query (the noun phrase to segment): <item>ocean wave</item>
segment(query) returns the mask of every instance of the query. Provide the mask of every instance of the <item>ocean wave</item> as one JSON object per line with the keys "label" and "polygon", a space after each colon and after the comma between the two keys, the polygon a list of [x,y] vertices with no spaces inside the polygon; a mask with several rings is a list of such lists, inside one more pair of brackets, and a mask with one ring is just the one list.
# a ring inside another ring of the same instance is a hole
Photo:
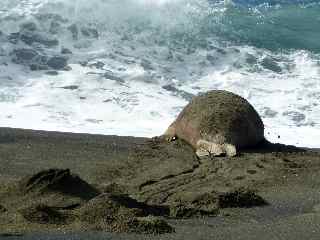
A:
{"label": "ocean wave", "polygon": [[[90,1],[42,0],[4,1],[0,2],[0,106],[2,110],[0,124],[6,126],[53,130],[144,136],[160,135],[188,101],[196,94],[213,89],[226,89],[239,94],[253,103],[265,122],[267,137],[271,140],[300,145],[318,147],[313,141],[315,135],[320,135],[319,75],[320,71],[318,16],[320,8],[317,1],[240,1],[174,0],[94,0]],[[25,121],[26,114],[30,120]]]}
{"label": "ocean wave", "polygon": [[[319,39],[320,32],[318,31],[320,6],[318,1],[297,1],[271,0],[267,2],[254,0],[234,1],[230,5],[230,1],[182,0],[145,0],[135,1],[131,0],[113,1],[94,0],[89,2],[81,0],[73,1],[54,0],[56,1],[30,0],[28,1],[6,1],[1,4],[2,13],[0,17],[3,29],[9,31],[19,28],[16,24],[27,19],[35,21],[42,25],[43,30],[50,33],[49,25],[55,25],[57,33],[64,35],[63,27],[59,29],[57,25],[61,24],[62,20],[69,24],[90,25],[100,32],[102,38],[106,35],[117,35],[120,39],[131,38],[138,41],[144,41],[148,44],[165,45],[169,47],[192,48],[207,47],[206,39],[215,39],[226,44],[246,44],[271,50],[288,49],[301,49],[319,52],[320,48]],[[13,18],[17,21],[8,21]]]}

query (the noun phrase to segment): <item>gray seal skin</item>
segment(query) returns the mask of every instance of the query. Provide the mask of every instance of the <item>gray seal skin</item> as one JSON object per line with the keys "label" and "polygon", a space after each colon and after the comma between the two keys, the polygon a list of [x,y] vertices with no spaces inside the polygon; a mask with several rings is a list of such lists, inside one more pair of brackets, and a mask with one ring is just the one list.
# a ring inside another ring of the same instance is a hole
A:
{"label": "gray seal skin", "polygon": [[259,115],[250,103],[245,99],[231,92],[220,90],[212,90],[201,95],[194,97],[191,101],[182,111],[178,116],[176,120],[172,123],[164,134],[165,138],[170,141],[179,138],[187,142],[195,149],[196,153],[199,157],[207,155],[219,156],[223,155],[232,156],[236,155],[238,149],[253,146],[264,140],[264,125]]}

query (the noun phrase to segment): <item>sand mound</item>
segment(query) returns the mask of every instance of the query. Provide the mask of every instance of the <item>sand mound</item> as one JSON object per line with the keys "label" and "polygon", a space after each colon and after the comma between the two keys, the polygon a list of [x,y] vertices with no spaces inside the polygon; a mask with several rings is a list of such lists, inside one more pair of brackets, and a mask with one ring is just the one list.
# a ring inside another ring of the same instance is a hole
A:
{"label": "sand mound", "polygon": [[264,206],[269,204],[253,190],[242,188],[238,188],[240,189],[226,191],[221,193],[217,192],[207,193],[209,192],[199,193],[188,193],[180,195],[179,204],[174,203],[170,207],[170,216],[176,218],[188,218],[196,216],[200,217],[203,216],[214,216],[218,214],[221,208],[247,208],[259,206]]}
{"label": "sand mound", "polygon": [[19,183],[19,189],[22,193],[26,194],[32,192],[44,193],[53,192],[59,192],[68,195],[79,197],[88,200],[98,195],[99,193],[97,190],[77,176],[70,173],[70,169],[61,170],[63,169],[48,169],[50,170],[45,170],[23,179]]}
{"label": "sand mound", "polygon": [[135,200],[124,194],[102,194],[91,200],[78,210],[78,215],[81,221],[91,224],[94,228],[108,230],[114,232],[125,232],[148,233],[166,233],[174,231],[166,222],[158,218],[143,218],[152,215],[159,216],[164,215],[169,213],[168,209],[164,207],[151,206],[138,202]]}
{"label": "sand mound", "polygon": [[246,208],[258,206],[264,206],[269,204],[262,198],[258,195],[252,190],[248,189],[241,188],[236,190],[222,194],[219,197],[219,206],[222,208],[228,208],[237,207],[241,208],[245,207]]}
{"label": "sand mound", "polygon": [[130,224],[132,228],[139,233],[150,234],[159,234],[170,233],[175,232],[174,228],[170,226],[167,222],[162,219],[156,217],[150,216],[146,216],[148,217],[139,217],[133,220]]}
{"label": "sand mound", "polygon": [[175,198],[171,200],[170,207],[170,216],[176,218],[188,218],[198,216],[198,217],[203,216],[213,216],[217,214],[219,209],[218,201],[218,197],[217,193],[200,192],[193,192],[195,191],[188,192],[187,190],[176,194]]}
{"label": "sand mound", "polygon": [[22,209],[19,211],[24,218],[30,222],[44,224],[53,224],[62,225],[67,223],[68,216],[64,213],[61,212],[56,208],[41,204],[37,204],[24,209]]}

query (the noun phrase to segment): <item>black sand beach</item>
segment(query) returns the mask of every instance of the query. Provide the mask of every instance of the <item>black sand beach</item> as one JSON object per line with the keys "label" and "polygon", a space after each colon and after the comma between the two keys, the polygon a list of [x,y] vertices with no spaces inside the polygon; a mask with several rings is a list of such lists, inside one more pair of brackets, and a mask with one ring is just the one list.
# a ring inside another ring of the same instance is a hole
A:
{"label": "black sand beach", "polygon": [[[316,150],[307,150],[294,147],[264,142],[254,149],[243,150],[238,157],[197,158],[191,148],[183,142],[177,141],[169,143],[160,138],[142,138],[66,133],[0,128],[0,238],[7,239],[320,239],[320,190],[320,152]],[[100,202],[111,204],[113,217],[109,222],[99,215]]]}

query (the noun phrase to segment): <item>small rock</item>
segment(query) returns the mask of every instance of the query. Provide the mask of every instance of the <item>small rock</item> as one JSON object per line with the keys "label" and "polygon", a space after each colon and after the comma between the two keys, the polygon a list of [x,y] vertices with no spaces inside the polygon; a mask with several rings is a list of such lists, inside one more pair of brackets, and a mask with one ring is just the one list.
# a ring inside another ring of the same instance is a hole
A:
{"label": "small rock", "polygon": [[12,61],[19,64],[29,62],[33,60],[34,59],[40,55],[35,51],[36,50],[24,48],[22,49],[17,49],[10,53],[13,57]]}
{"label": "small rock", "polygon": [[68,59],[65,57],[57,56],[53,56],[55,57],[52,57],[48,60],[47,65],[51,68],[56,70],[60,70],[64,69],[67,65]]}
{"label": "small rock", "polygon": [[11,33],[10,35],[9,33],[8,40],[9,42],[13,44],[17,44],[18,43],[20,34],[18,33]]}
{"label": "small rock", "polygon": [[48,37],[43,34],[37,33],[35,33],[31,31],[21,31],[19,35],[19,39],[23,42],[28,45],[33,45],[31,44],[37,43],[43,45],[47,47],[53,47],[58,45],[59,43],[60,42],[56,39],[52,39]]}
{"label": "small rock", "polygon": [[56,71],[47,71],[46,74],[52,76],[57,76],[59,73]]}
{"label": "small rock", "polygon": [[48,70],[49,69],[48,66],[39,64],[32,64],[31,63],[30,68],[31,71],[35,71]]}
{"label": "small rock", "polygon": [[61,50],[61,54],[72,54],[72,51],[67,48],[62,48]]}

